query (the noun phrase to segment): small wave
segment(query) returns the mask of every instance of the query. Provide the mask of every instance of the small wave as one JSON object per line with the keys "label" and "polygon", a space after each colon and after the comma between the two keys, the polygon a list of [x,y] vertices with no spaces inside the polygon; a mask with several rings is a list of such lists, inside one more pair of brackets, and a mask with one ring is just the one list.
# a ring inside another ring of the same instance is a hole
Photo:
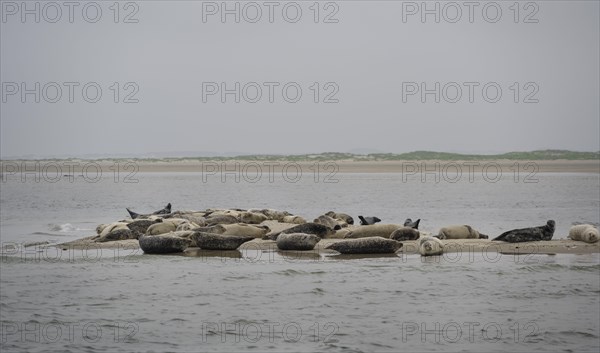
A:
{"label": "small wave", "polygon": [[75,231],[78,229],[72,225],[73,224],[67,223],[64,224],[49,224],[49,230],[52,231],[64,232]]}
{"label": "small wave", "polygon": [[84,231],[89,231],[93,229],[85,228],[80,228],[76,227],[69,223],[64,223],[66,224],[49,224],[48,226],[48,230],[55,232],[65,232]]}
{"label": "small wave", "polygon": [[274,274],[288,276],[300,275],[307,274],[307,272],[303,271],[299,271],[291,269],[287,269],[287,270],[278,271],[274,272]]}

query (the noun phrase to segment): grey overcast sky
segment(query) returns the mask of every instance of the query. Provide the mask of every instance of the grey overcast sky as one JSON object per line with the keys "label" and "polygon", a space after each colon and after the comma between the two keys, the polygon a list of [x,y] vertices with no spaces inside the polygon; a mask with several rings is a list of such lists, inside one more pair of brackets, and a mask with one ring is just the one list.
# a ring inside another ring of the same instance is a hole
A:
{"label": "grey overcast sky", "polygon": [[223,1],[153,1],[121,2],[116,7],[113,1],[77,2],[72,5],[39,1],[2,1],[1,33],[1,157],[176,154],[182,152],[288,154],[333,151],[375,150],[394,153],[421,150],[486,153],[543,149],[600,150],[599,66],[600,10],[599,1],[523,1],[514,6],[515,1],[431,2],[383,1],[333,1],[259,2]]}

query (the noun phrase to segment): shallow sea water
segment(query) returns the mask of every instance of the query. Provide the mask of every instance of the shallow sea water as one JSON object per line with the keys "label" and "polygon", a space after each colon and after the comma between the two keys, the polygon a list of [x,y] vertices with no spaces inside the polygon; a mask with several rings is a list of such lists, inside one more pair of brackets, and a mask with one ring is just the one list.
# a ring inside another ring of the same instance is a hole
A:
{"label": "shallow sea water", "polygon": [[[145,255],[133,249],[69,251],[34,247],[2,252],[0,278],[1,351],[111,352],[116,351],[217,351],[221,352],[270,351],[378,352],[393,351],[558,351],[597,352],[600,348],[600,255],[506,255],[495,253],[464,253],[425,258],[415,255],[352,258],[330,255],[303,255],[253,250],[199,257]],[[495,184],[478,177],[471,183],[466,178],[456,183],[423,181],[416,176],[405,179],[399,174],[337,174],[333,184],[307,173],[295,184],[277,177],[272,183],[267,177],[255,183],[215,177],[204,180],[200,173],[139,173],[137,183],[115,182],[111,175],[93,184],[79,179],[47,183],[23,182],[15,177],[2,183],[0,199],[2,245],[34,241],[62,242],[93,234],[96,225],[126,217],[125,206],[143,212],[161,208],[170,201],[175,209],[202,209],[210,207],[263,207],[283,209],[310,219],[330,210],[381,217],[386,223],[401,223],[406,217],[421,218],[422,229],[433,232],[443,225],[468,223],[492,237],[508,229],[544,224],[547,219],[557,220],[556,238],[565,238],[571,224],[581,222],[599,224],[600,186],[598,174],[538,174],[536,183],[515,182],[509,173]]]}

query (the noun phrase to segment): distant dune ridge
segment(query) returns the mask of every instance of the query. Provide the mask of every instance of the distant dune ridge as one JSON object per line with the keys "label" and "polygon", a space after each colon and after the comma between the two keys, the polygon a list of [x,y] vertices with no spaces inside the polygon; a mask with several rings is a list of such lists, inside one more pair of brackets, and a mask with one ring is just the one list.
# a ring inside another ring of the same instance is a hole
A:
{"label": "distant dune ridge", "polygon": [[197,156],[190,152],[173,152],[172,154],[165,152],[158,154],[151,153],[146,155],[129,156],[119,155],[115,157],[103,157],[97,156],[90,158],[73,156],[57,158],[36,158],[32,156],[17,158],[7,158],[2,160],[57,160],[74,159],[104,161],[121,160],[160,161],[164,162],[193,160],[204,161],[226,161],[230,160],[243,161],[365,161],[425,161],[429,160],[452,161],[463,161],[516,160],[600,160],[600,151],[594,152],[584,152],[564,150],[538,150],[526,152],[511,152],[500,154],[467,154],[427,151],[416,151],[405,153],[372,153],[364,154],[356,153],[328,152],[309,154],[293,154],[289,155],[279,154],[240,154],[208,152],[198,152]]}

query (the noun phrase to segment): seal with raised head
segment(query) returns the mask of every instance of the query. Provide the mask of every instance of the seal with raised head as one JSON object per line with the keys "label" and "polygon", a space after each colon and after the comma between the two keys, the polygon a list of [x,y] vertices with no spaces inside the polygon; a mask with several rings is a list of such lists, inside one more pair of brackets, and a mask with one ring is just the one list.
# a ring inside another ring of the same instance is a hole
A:
{"label": "seal with raised head", "polygon": [[570,228],[568,238],[573,240],[582,241],[588,243],[594,243],[599,241],[600,237],[599,230],[592,225],[588,224],[581,224],[579,225],[575,225]]}
{"label": "seal with raised head", "polygon": [[414,229],[418,229],[420,221],[420,219],[417,219],[417,220],[413,222],[411,218],[407,218],[404,223],[403,225],[406,227],[409,227]]}
{"label": "seal with raised head", "polygon": [[487,236],[481,234],[470,226],[468,225],[455,225],[451,226],[447,226],[440,229],[436,237],[440,239],[477,239],[482,238],[487,239]]}
{"label": "seal with raised head", "polygon": [[277,241],[277,247],[281,250],[297,250],[301,251],[308,250],[313,250],[315,246],[321,239],[317,236],[313,234],[297,233],[283,233],[278,236]]}
{"label": "seal with raised head", "polygon": [[192,239],[199,248],[209,250],[234,250],[244,243],[250,241],[254,239],[253,237],[239,236],[233,235],[224,235],[211,233],[199,232],[195,232],[191,236]]}
{"label": "seal with raised head", "polygon": [[441,240],[435,237],[428,236],[422,238],[419,242],[419,252],[422,256],[426,256],[441,255],[444,249],[443,244]]}
{"label": "seal with raised head", "polygon": [[145,253],[152,254],[158,254],[177,253],[182,252],[192,243],[189,239],[173,236],[166,235],[162,236],[153,236],[141,235],[138,240],[140,247]]}
{"label": "seal with raised head", "polygon": [[360,220],[360,224],[363,225],[372,225],[376,223],[381,222],[381,221],[382,220],[377,217],[364,217],[360,215],[358,217]]}
{"label": "seal with raised head", "polygon": [[324,238],[330,235],[335,234],[334,230],[328,227],[321,224],[311,223],[304,223],[287,229],[280,232],[269,234],[262,238],[265,240],[276,240],[279,234],[286,233],[288,234],[293,233],[298,233],[313,234],[321,238]]}
{"label": "seal with raised head", "polygon": [[526,228],[516,229],[505,232],[500,235],[492,240],[496,240],[503,241],[512,243],[523,242],[536,241],[547,240],[551,240],[554,234],[555,228],[555,220],[548,220],[546,225],[542,226]]}
{"label": "seal with raised head", "polygon": [[417,240],[420,236],[420,232],[416,229],[411,227],[404,226],[404,227],[399,228],[392,232],[389,237],[391,239],[399,241],[413,240]]}
{"label": "seal with raised head", "polygon": [[140,214],[132,211],[128,208],[126,208],[131,218],[134,219],[141,217],[146,217],[152,215],[159,215],[170,214],[171,212],[171,203],[169,203],[162,209],[149,214]]}
{"label": "seal with raised head", "polygon": [[373,224],[371,225],[361,226],[354,229],[347,234],[344,238],[357,238],[374,237],[378,237],[389,238],[391,234],[402,226],[394,224]]}
{"label": "seal with raised head", "polygon": [[337,251],[343,254],[379,254],[394,253],[404,246],[402,243],[397,241],[380,237],[371,237],[367,238],[345,240],[327,245],[325,248]]}

